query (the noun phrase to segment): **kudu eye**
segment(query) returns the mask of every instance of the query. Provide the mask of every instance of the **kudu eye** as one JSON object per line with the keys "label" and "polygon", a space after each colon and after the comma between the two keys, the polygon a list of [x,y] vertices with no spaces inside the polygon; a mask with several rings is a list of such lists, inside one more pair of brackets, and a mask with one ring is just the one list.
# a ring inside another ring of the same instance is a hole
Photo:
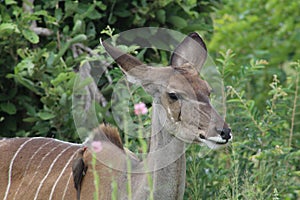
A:
{"label": "kudu eye", "polygon": [[172,92],[168,93],[169,98],[175,101],[178,100],[178,95],[176,94],[177,93]]}

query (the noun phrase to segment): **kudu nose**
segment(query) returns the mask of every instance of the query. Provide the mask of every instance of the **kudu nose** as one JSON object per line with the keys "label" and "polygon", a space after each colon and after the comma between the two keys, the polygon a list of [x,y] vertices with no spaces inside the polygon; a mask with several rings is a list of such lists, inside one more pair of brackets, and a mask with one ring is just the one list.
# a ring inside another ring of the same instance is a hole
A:
{"label": "kudu nose", "polygon": [[226,140],[230,140],[231,138],[231,129],[229,128],[223,128],[220,132],[220,137],[221,135],[222,139]]}

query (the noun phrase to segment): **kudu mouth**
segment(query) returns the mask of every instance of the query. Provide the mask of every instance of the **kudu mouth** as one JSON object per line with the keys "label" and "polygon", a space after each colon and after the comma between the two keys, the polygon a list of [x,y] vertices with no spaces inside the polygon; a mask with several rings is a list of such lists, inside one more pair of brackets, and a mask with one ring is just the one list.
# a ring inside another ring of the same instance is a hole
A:
{"label": "kudu mouth", "polygon": [[195,142],[200,142],[206,144],[209,148],[214,149],[216,149],[223,146],[226,146],[232,139],[231,129],[229,128],[217,129],[216,127],[215,131],[219,134],[216,136],[214,136],[208,137],[201,133],[199,135],[195,140]]}

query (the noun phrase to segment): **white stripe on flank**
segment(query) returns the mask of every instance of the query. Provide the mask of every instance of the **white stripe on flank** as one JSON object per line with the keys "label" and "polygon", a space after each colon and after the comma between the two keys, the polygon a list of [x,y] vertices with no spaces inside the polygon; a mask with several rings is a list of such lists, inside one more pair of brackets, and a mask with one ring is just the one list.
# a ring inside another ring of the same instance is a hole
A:
{"label": "white stripe on flank", "polygon": [[53,141],[48,141],[48,142],[39,147],[30,158],[28,162],[27,163],[25,171],[22,178],[21,182],[18,187],[16,191],[13,199],[15,200],[16,199],[16,195],[17,195],[25,179],[25,177],[29,168],[31,162],[35,156],[41,149]]}
{"label": "white stripe on flank", "polygon": [[68,180],[63,194],[62,199],[63,200],[65,199],[65,196],[69,187],[68,187],[70,183],[70,181],[72,177],[72,170],[69,176],[69,179]]}
{"label": "white stripe on flank", "polygon": [[57,184],[58,184],[58,183],[60,179],[64,173],[67,167],[74,158],[77,153],[80,149],[78,149],[78,150],[73,153],[75,154],[73,154],[65,165],[56,181],[53,186],[49,197],[49,200],[51,200]]}
{"label": "white stripe on flank", "polygon": [[59,140],[55,138],[52,139],[58,142],[70,145],[75,146],[81,146],[82,144],[73,143],[65,141]]}
{"label": "white stripe on flank", "polygon": [[42,187],[44,182],[47,178],[52,170],[53,167],[56,162],[61,156],[62,154],[70,148],[73,146],[70,146],[68,147],[62,151],[61,152],[61,153],[57,155],[57,156],[53,161],[50,166],[47,173],[44,177],[40,183],[35,195],[34,200],[36,200],[40,191],[40,190]]}
{"label": "white stripe on flank", "polygon": [[19,153],[26,144],[32,140],[37,139],[35,138],[31,138],[29,139],[22,144],[15,153],[10,163],[8,175],[8,182],[4,198],[2,199],[6,200],[7,199],[10,188],[11,182],[12,170],[14,162],[14,161]]}
{"label": "white stripe on flank", "polygon": [[59,147],[63,145],[64,144],[60,144],[54,148],[50,149],[52,150],[50,151],[41,159],[40,163],[36,169],[34,174],[29,182],[28,186],[29,185],[30,186],[33,180],[38,173],[39,171],[39,169],[41,166],[46,157],[47,157],[54,151]]}

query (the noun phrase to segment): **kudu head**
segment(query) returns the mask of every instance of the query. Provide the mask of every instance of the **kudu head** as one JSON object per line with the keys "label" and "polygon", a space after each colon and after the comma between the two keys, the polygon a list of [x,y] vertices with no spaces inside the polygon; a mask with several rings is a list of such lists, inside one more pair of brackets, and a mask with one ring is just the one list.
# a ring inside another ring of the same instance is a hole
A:
{"label": "kudu head", "polygon": [[176,48],[171,57],[170,66],[164,67],[156,67],[148,66],[129,54],[126,54],[108,44],[103,42],[104,48],[120,66],[130,82],[141,84],[148,93],[152,95],[154,99],[154,103],[162,106],[166,112],[167,119],[165,124],[173,135],[187,142],[204,143],[214,149],[226,144],[232,139],[231,130],[221,117],[213,107],[210,102],[210,97],[211,89],[207,82],[201,79],[198,72],[206,61],[207,53],[205,44],[201,38],[197,33],[191,33]]}

